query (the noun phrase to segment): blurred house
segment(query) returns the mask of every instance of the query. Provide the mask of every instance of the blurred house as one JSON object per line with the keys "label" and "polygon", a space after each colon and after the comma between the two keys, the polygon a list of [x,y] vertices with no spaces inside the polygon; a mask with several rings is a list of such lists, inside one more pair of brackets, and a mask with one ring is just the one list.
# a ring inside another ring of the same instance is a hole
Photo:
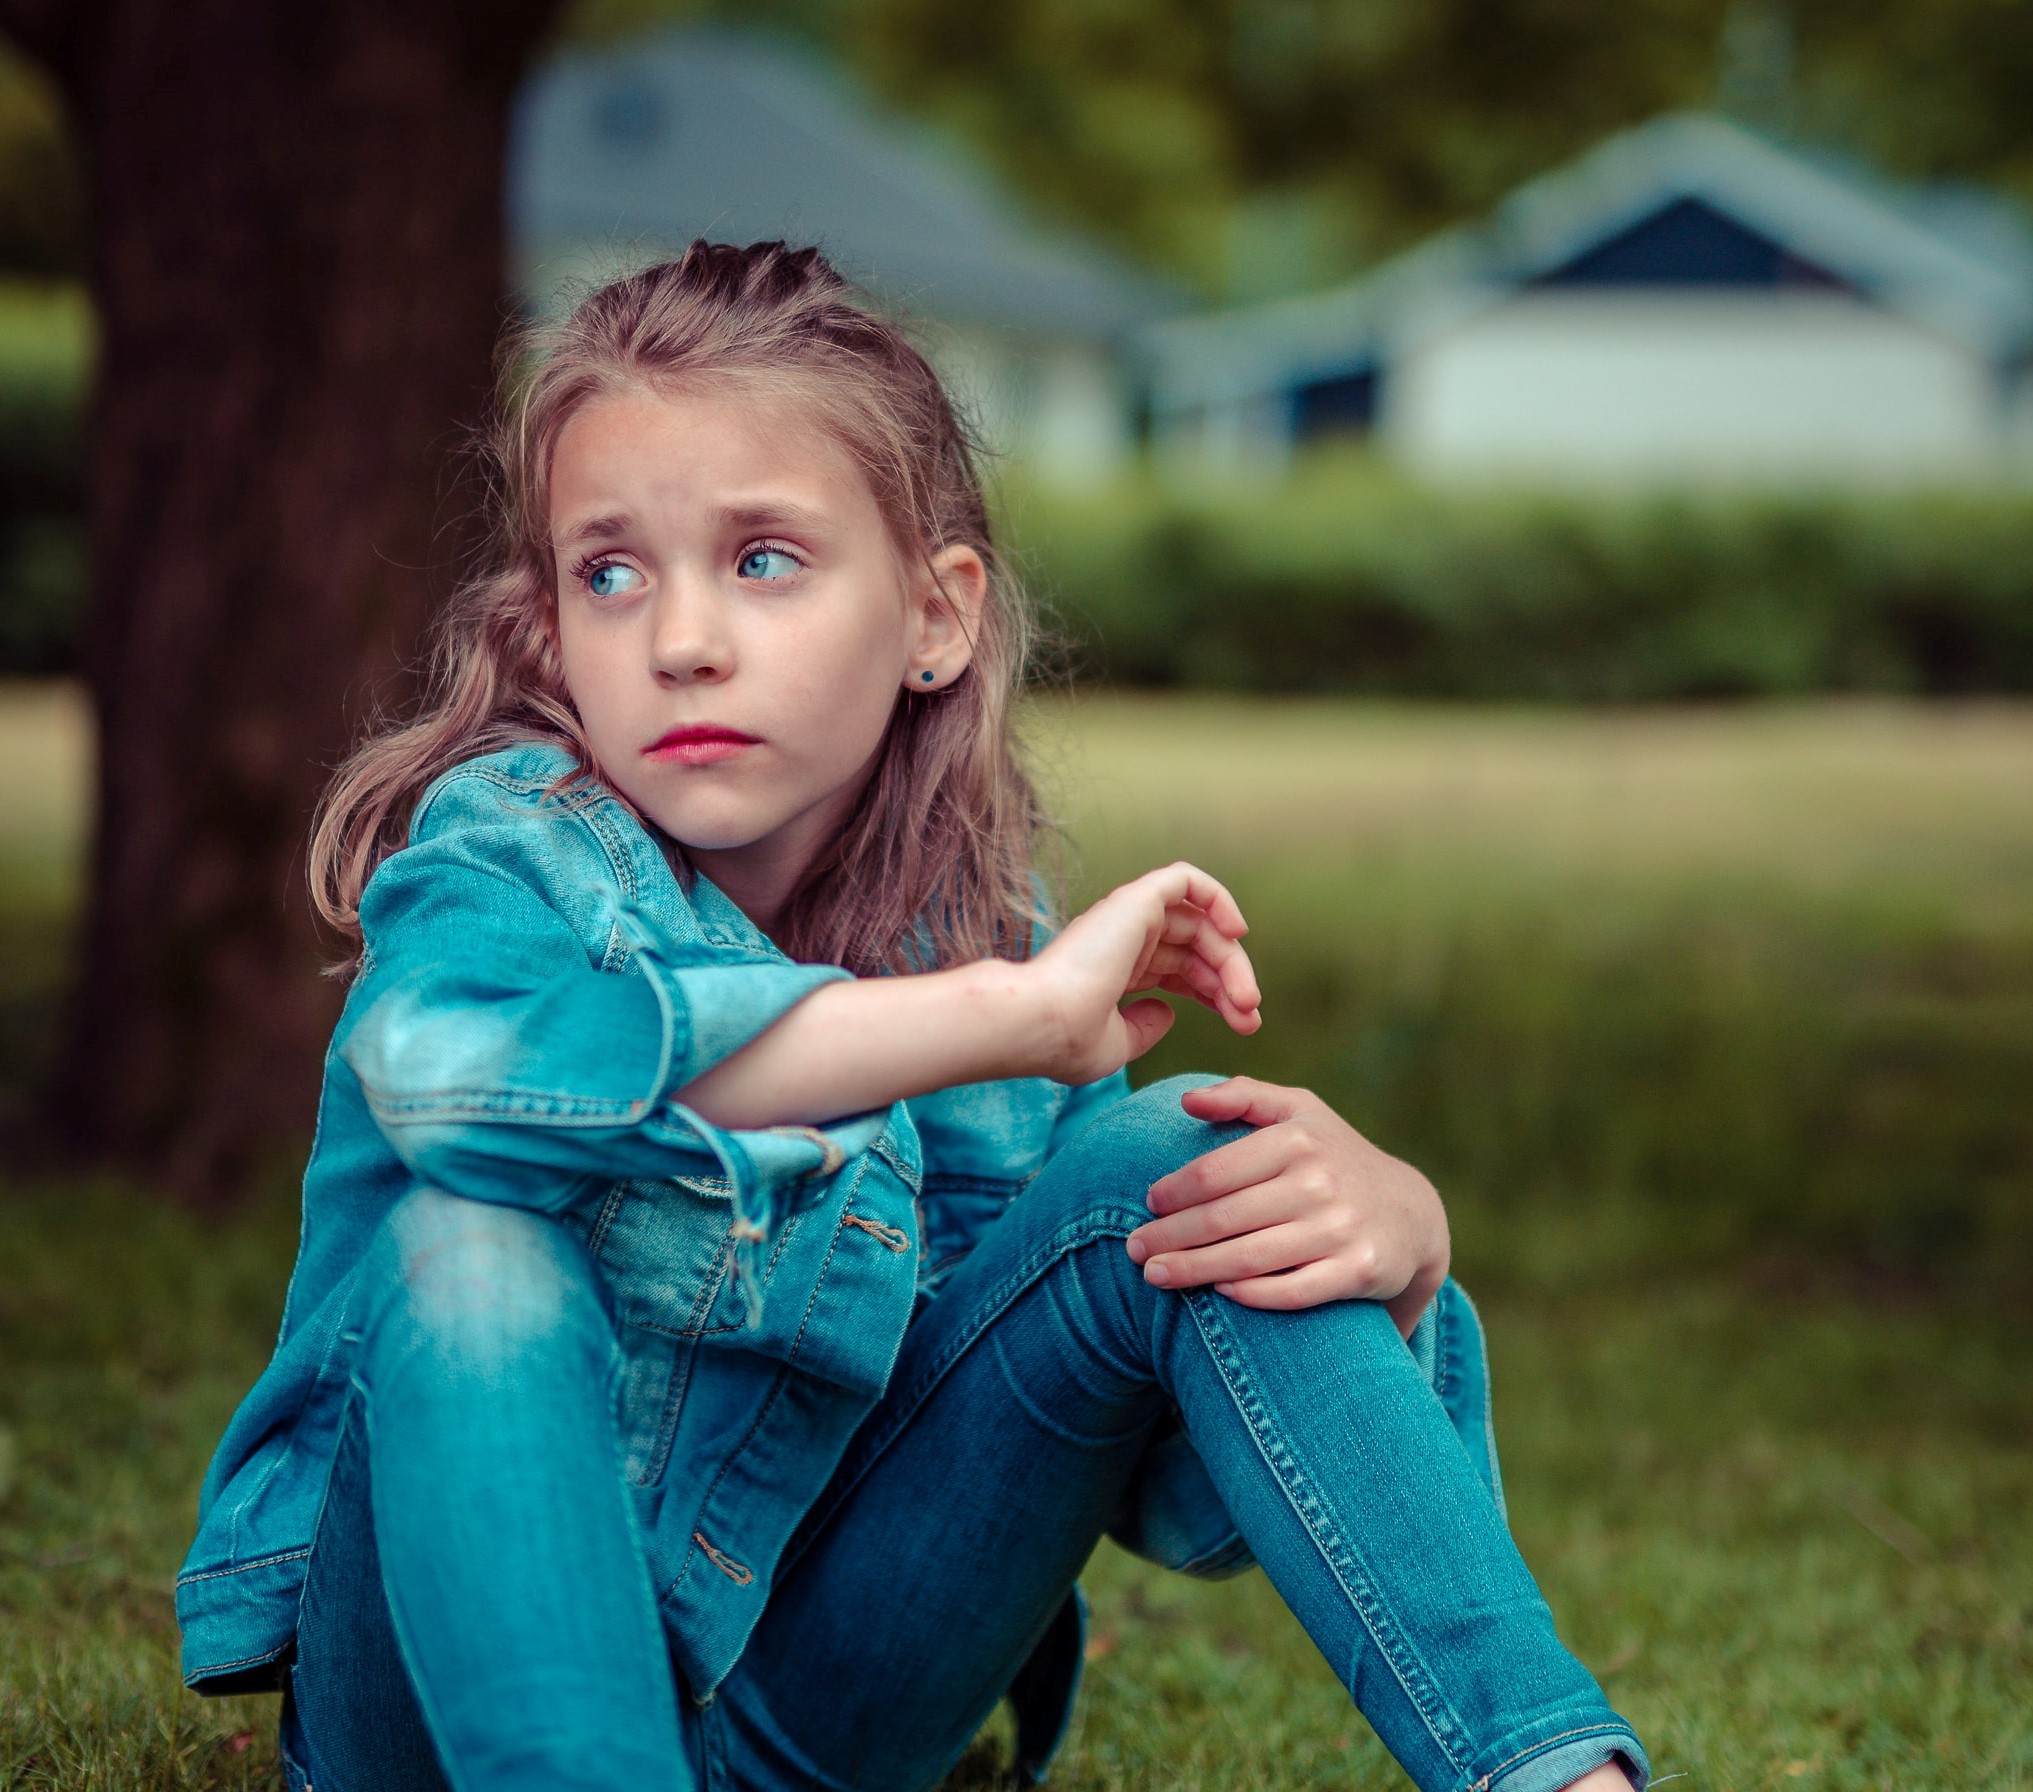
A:
{"label": "blurred house", "polygon": [[1158,325],[1148,333],[1154,446],[1184,468],[1278,467],[1301,441],[1338,436],[1373,439],[1379,450],[1426,473],[1899,480],[1981,476],[2026,463],[2033,401],[2033,235],[2018,212],[1978,193],[1901,190],[1699,114],[1668,116],[1608,140],[1578,162],[1525,185],[1482,224],[1443,233],[1334,292],[1252,309]]}
{"label": "blurred house", "polygon": [[506,199],[514,269],[528,303],[553,307],[578,284],[674,251],[696,237],[740,243],[776,238],[819,245],[850,278],[921,325],[920,340],[960,390],[992,445],[1063,481],[1081,481],[1112,471],[1134,447],[1133,398],[1123,352],[1134,331],[1181,308],[1180,296],[1094,245],[1039,228],[946,141],[877,111],[823,60],[775,38],[698,28],[604,49],[566,52],[539,68],[520,95],[511,133]]}

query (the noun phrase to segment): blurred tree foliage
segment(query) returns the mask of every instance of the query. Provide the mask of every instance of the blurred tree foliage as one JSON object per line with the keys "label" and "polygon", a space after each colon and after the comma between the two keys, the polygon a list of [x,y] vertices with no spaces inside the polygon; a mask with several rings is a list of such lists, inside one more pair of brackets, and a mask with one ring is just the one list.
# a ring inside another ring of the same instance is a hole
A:
{"label": "blurred tree foliage", "polygon": [[1871,158],[1908,177],[1995,182],[2033,201],[2033,0],[1431,0],[1028,0],[1022,5],[954,6],[947,0],[575,0],[567,32],[596,40],[704,17],[772,26],[831,48],[890,103],[955,129],[1048,211],[1083,224],[1224,297],[1334,279],[1441,223],[1485,209],[1515,184],[1621,126],[1668,107],[1723,103],[1761,123]]}
{"label": "blurred tree foliage", "polygon": [[[1219,297],[1242,298],[1334,280],[1442,223],[1481,211],[1519,182],[1618,127],[1670,106],[1721,104],[1764,126],[1857,154],[1909,178],[1985,182],[2033,200],[2033,0],[1342,0],[1028,0],[1016,6],[953,6],[946,0],[573,0],[559,30],[566,39],[603,41],[665,24],[713,20],[778,29],[833,51],[887,102],[956,132],[1049,213],[1083,225]],[[0,268],[40,274],[80,270],[79,179],[49,86],[0,41]]]}

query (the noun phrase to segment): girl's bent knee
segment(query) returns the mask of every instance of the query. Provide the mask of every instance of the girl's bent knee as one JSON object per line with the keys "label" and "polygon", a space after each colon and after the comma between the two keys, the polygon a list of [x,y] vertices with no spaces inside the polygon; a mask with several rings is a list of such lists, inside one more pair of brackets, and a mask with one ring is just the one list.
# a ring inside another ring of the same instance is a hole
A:
{"label": "girl's bent knee", "polygon": [[1091,1234],[1124,1236],[1152,1218],[1146,1199],[1152,1182],[1251,1129],[1242,1123],[1216,1124],[1192,1116],[1179,1104],[1182,1091],[1224,1079],[1203,1073],[1172,1077],[1135,1092],[1098,1114],[1053,1159],[1019,1205],[1032,1225],[1049,1221],[1054,1227],[1077,1218],[1081,1229]]}
{"label": "girl's bent knee", "polygon": [[1169,1077],[1133,1093],[1096,1116],[1066,1148],[1066,1153],[1103,1152],[1124,1167],[1149,1172],[1147,1182],[1251,1130],[1245,1122],[1213,1123],[1193,1116],[1180,1104],[1183,1092],[1227,1079],[1208,1073],[1187,1073]]}
{"label": "girl's bent knee", "polygon": [[603,1341],[610,1336],[596,1271],[578,1240],[556,1221],[541,1214],[419,1188],[394,1204],[361,1272],[375,1278],[369,1325],[382,1332],[397,1324],[408,1344],[429,1349],[447,1364],[494,1365],[574,1336]]}

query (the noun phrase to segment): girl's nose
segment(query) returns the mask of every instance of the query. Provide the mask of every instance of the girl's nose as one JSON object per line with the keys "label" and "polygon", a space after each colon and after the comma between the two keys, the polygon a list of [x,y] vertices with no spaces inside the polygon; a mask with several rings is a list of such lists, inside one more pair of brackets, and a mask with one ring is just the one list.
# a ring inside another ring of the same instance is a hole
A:
{"label": "girl's nose", "polygon": [[680,577],[667,581],[654,613],[650,646],[652,672],[658,682],[667,686],[724,679],[733,668],[732,646],[726,631],[724,608],[703,581]]}

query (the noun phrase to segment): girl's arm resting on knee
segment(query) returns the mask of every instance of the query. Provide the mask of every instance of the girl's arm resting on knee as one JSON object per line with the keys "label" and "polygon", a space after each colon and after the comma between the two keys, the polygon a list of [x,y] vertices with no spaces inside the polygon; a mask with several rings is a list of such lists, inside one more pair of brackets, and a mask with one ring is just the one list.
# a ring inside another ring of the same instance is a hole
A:
{"label": "girl's arm resting on knee", "polygon": [[917,976],[856,980],[838,966],[729,961],[702,944],[674,940],[632,908],[610,916],[630,962],[618,972],[590,962],[585,935],[607,928],[567,919],[566,905],[585,896],[549,858],[532,857],[528,823],[455,808],[441,797],[413,844],[384,862],[363,894],[360,917],[368,956],[353,998],[362,1005],[341,1049],[386,1137],[420,1179],[455,1193],[555,1210],[616,1177],[684,1174],[683,1158],[736,1184],[789,1153],[824,1168],[873,1140],[892,1101],[947,1084],[1028,1074],[1081,1084],[1107,1074],[1160,1038],[1173,1016],[1161,1000],[1115,1006],[1127,990],[1160,988],[1193,995],[1246,1032],[1256,1028],[1254,977],[1236,939],[1244,925],[1227,892],[1190,866],[1165,867],[1111,893],[1025,964],[993,960]]}

